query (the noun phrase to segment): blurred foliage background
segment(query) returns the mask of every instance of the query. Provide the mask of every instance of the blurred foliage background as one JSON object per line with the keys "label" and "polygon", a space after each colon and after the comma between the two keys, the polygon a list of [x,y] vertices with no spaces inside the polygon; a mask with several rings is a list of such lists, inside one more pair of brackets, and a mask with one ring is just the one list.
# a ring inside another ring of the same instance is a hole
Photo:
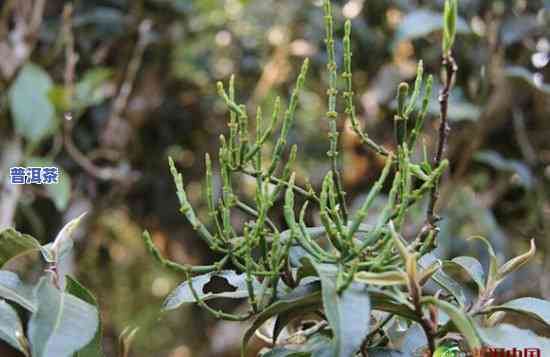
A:
{"label": "blurred foliage background", "polygon": [[[62,224],[86,210],[89,216],[77,235],[77,253],[68,269],[96,294],[101,306],[107,356],[115,356],[119,336],[126,327],[139,327],[131,356],[233,356],[244,326],[216,322],[192,306],[166,316],[158,313],[164,296],[184,278],[159,269],[147,255],[139,236],[147,228],[164,254],[180,262],[206,264],[214,259],[180,214],[166,159],[170,154],[183,171],[189,198],[203,218],[207,216],[203,193],[204,152],[217,153],[217,137],[226,131],[226,110],[215,90],[215,82],[236,74],[237,98],[252,112],[257,104],[269,111],[276,95],[287,98],[303,57],[311,57],[313,68],[301,99],[290,141],[299,144],[297,177],[317,187],[328,168],[325,111],[326,89],[323,19],[319,0],[303,0],[5,0],[0,2],[0,195],[0,227],[13,225],[45,242],[52,240]],[[529,238],[535,238],[539,249],[537,262],[516,275],[500,292],[504,299],[530,294],[550,299],[550,199],[550,0],[461,0],[455,55],[460,70],[450,100],[452,130],[448,152],[452,165],[443,187],[440,255],[453,256],[481,248],[463,239],[478,234],[489,238],[503,258],[526,250]],[[416,61],[423,58],[426,71],[439,76],[442,1],[402,0],[334,0],[338,36],[343,34],[343,17],[352,18],[356,100],[362,120],[372,138],[391,148],[393,100],[398,82],[414,78]],[[342,119],[345,188],[350,202],[359,201],[381,169],[381,159],[361,146]],[[54,164],[63,171],[60,185],[16,187],[8,184],[9,167],[45,165]],[[429,153],[433,151],[438,109],[436,90],[425,140]],[[245,197],[253,197],[253,183],[243,177],[240,190]],[[409,222],[411,233],[417,229],[423,213],[418,210],[418,222]],[[234,223],[238,228],[245,218],[235,214]],[[22,269],[25,261],[12,268]]]}

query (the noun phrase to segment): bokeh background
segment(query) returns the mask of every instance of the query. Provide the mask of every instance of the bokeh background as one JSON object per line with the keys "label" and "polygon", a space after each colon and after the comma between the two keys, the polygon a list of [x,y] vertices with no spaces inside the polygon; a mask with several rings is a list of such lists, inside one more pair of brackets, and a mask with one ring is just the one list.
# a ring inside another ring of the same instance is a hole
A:
{"label": "bokeh background", "polygon": [[[234,356],[245,324],[219,323],[190,305],[166,316],[159,312],[163,298],[184,278],[164,271],[147,256],[139,235],[147,228],[163,253],[176,261],[204,265],[215,260],[180,214],[166,159],[170,154],[182,171],[189,197],[202,217],[207,218],[203,191],[204,153],[217,154],[217,137],[226,131],[226,109],[216,94],[215,83],[235,73],[238,101],[246,103],[251,114],[259,104],[268,113],[277,94],[287,99],[303,57],[310,57],[312,65],[289,140],[299,145],[297,174],[317,188],[327,169],[326,83],[323,17],[320,0],[8,0],[0,1],[0,162],[1,172],[0,227],[12,225],[45,243],[53,239],[64,223],[85,211],[89,213],[76,237],[77,247],[69,269],[96,294],[101,306],[106,356],[116,356],[118,338],[124,329],[138,327],[130,356]],[[500,292],[500,299],[529,295],[550,298],[550,203],[550,0],[460,0],[460,25],[454,53],[459,69],[450,109],[452,132],[447,153],[453,163],[442,187],[440,253],[443,257],[471,253],[484,258],[481,247],[464,240],[471,235],[488,236],[503,259],[527,250],[529,238],[535,238],[539,250],[535,262],[509,279]],[[417,61],[423,58],[425,70],[439,79],[442,1],[402,0],[333,0],[337,37],[342,38],[344,17],[352,19],[356,102],[362,123],[372,138],[391,149],[394,96],[398,82],[413,80]],[[344,181],[350,204],[356,206],[380,171],[382,160],[362,146],[341,119]],[[56,186],[25,186],[18,190],[8,189],[7,177],[10,166],[59,165],[64,180]],[[438,109],[436,90],[424,140],[430,154],[433,150]],[[254,184],[243,178],[238,189],[246,197],[252,196]],[[33,259],[18,264],[14,269],[32,272]],[[419,224],[412,218],[408,229],[412,236]],[[237,228],[245,218],[235,213],[233,222]],[[226,309],[236,309],[240,306],[221,304]],[[343,46],[336,44],[340,58]]]}

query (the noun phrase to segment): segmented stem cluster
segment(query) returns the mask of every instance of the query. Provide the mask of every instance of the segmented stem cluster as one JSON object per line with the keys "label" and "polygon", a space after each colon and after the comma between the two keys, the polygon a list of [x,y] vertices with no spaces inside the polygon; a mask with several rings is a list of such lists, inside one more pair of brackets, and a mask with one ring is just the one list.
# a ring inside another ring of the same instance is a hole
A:
{"label": "segmented stem cluster", "polygon": [[[432,75],[425,80],[423,64],[419,62],[412,94],[407,83],[400,84],[397,93],[397,108],[394,118],[396,148],[393,152],[376,143],[360,125],[354,102],[352,72],[351,22],[345,22],[343,41],[343,69],[344,89],[342,96],[344,111],[354,132],[365,146],[385,158],[385,164],[379,177],[355,212],[348,214],[340,175],[338,153],[338,71],[336,60],[333,19],[330,1],[326,0],[324,6],[326,35],[328,87],[327,94],[328,100],[327,111],[329,147],[328,155],[331,165],[318,190],[297,185],[300,179],[293,171],[298,149],[295,144],[291,147],[285,161],[289,135],[298,106],[300,93],[305,84],[309,61],[304,61],[291,94],[276,137],[282,107],[280,98],[275,99],[269,123],[264,124],[262,108],[257,108],[255,115],[256,123],[254,133],[249,127],[248,107],[236,101],[234,77],[230,79],[227,92],[222,82],[217,84],[218,93],[229,109],[228,138],[221,134],[218,161],[219,175],[221,179],[221,194],[217,197],[214,188],[214,166],[209,154],[205,156],[206,172],[205,188],[208,208],[208,226],[201,222],[187,198],[181,174],[177,171],[173,159],[169,159],[170,169],[174,177],[181,211],[198,234],[213,251],[223,256],[217,263],[205,266],[181,265],[163,258],[148,235],[144,235],[145,242],[155,259],[167,268],[186,274],[194,296],[199,304],[218,318],[233,320],[242,320],[259,313],[276,301],[280,288],[293,288],[299,279],[297,262],[288,259],[299,250],[318,263],[333,264],[338,267],[338,290],[342,291],[355,280],[358,274],[393,274],[410,269],[403,250],[424,254],[433,248],[433,238],[408,244],[400,234],[411,207],[420,202],[434,188],[448,164],[446,160],[438,160],[434,167],[426,158],[421,162],[414,162],[411,152],[415,147],[426,117],[432,89]],[[245,274],[250,311],[243,315],[230,314],[211,309],[192,288],[192,275],[218,271],[230,265],[236,270]],[[255,183],[255,199],[253,204],[243,202],[234,189],[241,175],[253,176]],[[374,203],[386,186],[390,187],[384,206],[372,225],[365,224]],[[235,227],[232,218],[235,210],[240,210],[250,218],[242,227]],[[277,208],[277,200],[283,200],[283,223],[270,219],[270,213]],[[309,211],[319,215],[321,226],[308,226],[306,220]],[[271,140],[275,143],[267,160],[263,157]],[[300,210],[296,209],[297,202],[301,204]]]}

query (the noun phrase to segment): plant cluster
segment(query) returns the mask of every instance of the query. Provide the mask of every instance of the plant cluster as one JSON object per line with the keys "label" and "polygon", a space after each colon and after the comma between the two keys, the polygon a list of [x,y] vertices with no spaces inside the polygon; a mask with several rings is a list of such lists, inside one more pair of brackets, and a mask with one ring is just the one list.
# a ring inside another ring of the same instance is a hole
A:
{"label": "plant cluster", "polygon": [[[10,228],[0,231],[0,268],[4,269],[9,262],[18,257],[34,252],[40,252],[41,258],[48,268],[35,284],[29,284],[12,271],[0,270],[0,339],[6,342],[25,356],[31,357],[97,357],[102,355],[101,342],[101,332],[97,302],[93,294],[74,278],[64,273],[63,262],[71,252],[73,245],[72,235],[83,215],[68,223],[59,233],[52,243],[42,245],[34,238]],[[27,321],[27,329],[23,327],[23,321]]]}
{"label": "plant cluster", "polygon": [[[514,300],[501,305],[493,305],[495,288],[507,275],[525,264],[535,253],[534,242],[529,251],[500,266],[488,241],[476,236],[487,244],[492,259],[487,273],[480,262],[468,256],[442,261],[431,254],[437,243],[439,217],[436,213],[439,181],[449,162],[443,158],[449,131],[447,116],[448,101],[457,68],[452,53],[456,30],[457,0],[445,1],[442,58],[443,87],[440,94],[440,125],[435,158],[430,160],[423,144],[423,160],[416,163],[411,154],[416,149],[431,98],[433,76],[425,78],[422,62],[418,64],[416,79],[411,91],[408,83],[400,83],[397,92],[397,109],[394,117],[395,147],[392,151],[374,142],[360,126],[354,105],[351,60],[351,22],[345,23],[343,70],[339,73],[336,62],[332,9],[328,0],[324,4],[327,54],[328,98],[327,111],[330,169],[325,176],[319,192],[308,184],[300,185],[293,168],[298,148],[293,145],[285,161],[285,149],[308,69],[308,59],[304,62],[289,100],[273,150],[268,153],[265,144],[275,131],[281,110],[280,99],[276,98],[269,123],[264,125],[262,109],[257,107],[255,129],[251,131],[247,108],[235,100],[234,77],[230,79],[227,92],[222,82],[217,85],[219,94],[229,109],[228,137],[221,135],[218,159],[222,186],[221,199],[215,200],[211,157],[206,155],[206,195],[212,230],[200,220],[187,198],[182,179],[171,158],[170,169],[174,177],[182,213],[211,250],[223,258],[208,266],[182,265],[165,259],[155,247],[148,233],[144,232],[144,240],[153,256],[165,267],[185,275],[186,280],[166,298],[164,311],[172,310],[186,303],[195,303],[219,319],[238,321],[253,319],[252,325],[243,338],[242,353],[244,357],[248,342],[256,332],[274,345],[263,356],[353,356],[359,353],[369,356],[424,353],[432,355],[454,346],[463,351],[478,352],[483,346],[504,347],[509,346],[504,335],[511,332],[527,336],[536,347],[548,351],[548,341],[506,324],[495,326],[502,316],[501,311],[523,312],[549,326],[548,302],[531,298]],[[339,97],[343,99],[345,116],[363,144],[385,158],[385,166],[358,210],[349,212],[341,179],[339,152],[339,120],[344,116],[336,110]],[[404,226],[413,206],[424,203],[428,200],[426,223],[412,240],[403,236]],[[207,302],[216,298],[248,299],[248,312],[237,314],[212,308]],[[240,175],[255,177],[255,202],[251,205],[240,198],[233,188]],[[385,206],[372,225],[364,224],[375,199],[386,185],[390,187]],[[279,196],[284,196],[283,215],[287,226],[279,227],[269,217]],[[213,277],[223,278],[233,287],[230,291],[210,292],[205,286]],[[476,284],[477,296],[467,298],[466,289],[452,273],[461,273]],[[232,224],[231,215],[234,208],[246,212],[250,217],[239,232]],[[321,226],[308,226],[306,218],[312,206],[316,206]],[[273,330],[269,337],[259,330],[269,320],[275,321]],[[339,91],[339,77],[343,79],[344,89]],[[279,338],[284,331],[288,335],[284,342]],[[302,207],[296,211],[297,197]]]}
{"label": "plant cluster", "polygon": [[[250,123],[248,109],[236,100],[234,78],[230,79],[228,87],[218,83],[218,91],[229,110],[228,137],[221,135],[217,166],[206,156],[206,196],[210,221],[203,223],[187,199],[182,176],[169,159],[182,212],[197,233],[220,259],[212,265],[192,266],[171,261],[163,257],[146,231],[143,235],[144,242],[156,261],[168,269],[183,275],[186,279],[166,299],[163,309],[169,311],[194,302],[218,319],[234,321],[252,320],[252,325],[242,338],[242,355],[255,334],[272,346],[261,352],[262,356],[383,356],[444,355],[461,351],[477,353],[484,348],[535,348],[544,355],[550,351],[550,341],[533,333],[501,322],[507,312],[520,313],[550,328],[550,302],[527,297],[496,304],[495,291],[506,277],[535,256],[534,242],[529,251],[500,264],[490,243],[482,237],[473,237],[486,244],[489,257],[488,270],[474,257],[463,256],[441,261],[433,252],[438,243],[439,218],[436,212],[439,195],[439,181],[449,164],[444,155],[449,130],[448,117],[449,98],[457,69],[452,52],[456,32],[457,0],[445,1],[442,52],[443,87],[440,93],[440,122],[434,159],[429,158],[426,145],[418,145],[430,105],[433,77],[425,76],[422,61],[418,64],[416,80],[411,88],[406,82],[398,85],[394,121],[395,146],[391,149],[376,143],[360,125],[354,104],[352,72],[351,23],[346,21],[343,40],[343,70],[337,68],[332,10],[329,0],[324,3],[327,55],[327,113],[330,167],[319,190],[315,189],[293,171],[298,152],[297,146],[287,147],[301,91],[305,85],[309,62],[304,62],[285,111],[278,97],[266,125],[261,108],[256,109],[254,126]],[[52,244],[42,245],[34,238],[9,228],[0,231],[0,268],[16,258],[31,252],[40,252],[47,269],[35,285],[28,284],[17,274],[7,270],[0,270],[0,338],[26,356],[45,357],[101,356],[101,325],[94,295],[64,271],[62,262],[72,249],[71,233],[80,222],[79,218],[66,224]],[[386,160],[381,174],[356,212],[349,209],[341,177],[340,130],[345,117],[362,144]],[[216,299],[246,299],[249,307],[243,314],[214,309],[209,302]],[[404,231],[413,209],[425,204],[427,208],[425,223],[413,238]],[[243,175],[255,180],[255,201],[247,203],[234,188]],[[225,280],[232,287],[224,291],[212,291],[207,287],[214,278]],[[387,188],[386,204],[373,220],[374,202]],[[235,227],[232,220],[236,209],[251,217],[242,227]],[[121,338],[120,355],[127,356],[133,330]],[[271,218],[281,199],[283,203],[284,226]],[[221,199],[216,199],[214,168],[219,168],[222,186]],[[268,146],[279,126],[271,152]],[[423,152],[421,161],[415,160],[417,150]],[[343,113],[338,111],[338,103],[343,103]],[[57,92],[59,98],[64,98],[66,93]]]}

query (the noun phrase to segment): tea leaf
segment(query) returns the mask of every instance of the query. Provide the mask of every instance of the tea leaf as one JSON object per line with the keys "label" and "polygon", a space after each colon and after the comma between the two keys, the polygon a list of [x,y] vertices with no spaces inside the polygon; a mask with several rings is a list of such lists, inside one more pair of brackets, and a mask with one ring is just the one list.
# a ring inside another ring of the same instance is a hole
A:
{"label": "tea leaf", "polygon": [[3,340],[16,349],[22,352],[25,356],[29,356],[26,346],[21,342],[24,341],[24,330],[18,315],[14,309],[9,304],[2,300],[0,300],[0,340]]}
{"label": "tea leaf", "polygon": [[46,278],[42,278],[36,289],[38,308],[36,312],[31,315],[28,326],[28,333],[33,357],[71,357],[76,352],[88,344],[94,337],[99,325],[98,311],[95,307],[74,296],[56,289]]}
{"label": "tea leaf", "polygon": [[[239,274],[230,270],[221,270],[223,271],[205,274],[193,277],[191,281],[201,300],[205,301],[218,298],[222,298],[239,299],[248,297],[248,292],[246,284],[246,273]],[[186,303],[194,303],[195,299],[189,285],[189,281],[185,281],[174,290],[170,294],[164,301],[163,306],[164,311],[175,309]],[[209,292],[204,292],[204,288],[213,278],[219,278],[224,280],[230,285],[233,290],[215,293]],[[253,283],[255,287],[259,287],[259,283],[255,280]]]}
{"label": "tea leaf", "polygon": [[433,297],[425,297],[421,299],[423,303],[427,303],[435,305],[444,311],[451,319],[458,330],[465,338],[468,344],[470,349],[475,351],[481,348],[481,343],[478,336],[474,325],[470,318],[470,317],[453,305],[445,301],[437,299]]}
{"label": "tea leaf", "polygon": [[27,310],[32,312],[36,311],[36,304],[34,295],[31,287],[22,282],[19,278],[17,274],[9,271],[0,270],[0,298],[12,301],[23,307]]}
{"label": "tea leaf", "polygon": [[354,280],[366,284],[381,286],[406,285],[408,280],[406,273],[399,271],[391,271],[378,273],[372,272],[367,272],[363,271],[356,274],[355,273]]}
{"label": "tea leaf", "polygon": [[340,357],[344,357],[351,356],[359,350],[363,341],[369,330],[371,305],[366,285],[354,282],[346,289],[338,294],[337,279],[338,270],[336,266],[331,264],[317,264],[315,267],[321,279],[323,302],[324,310],[328,321],[333,331],[333,351],[331,356]]}
{"label": "tea leaf", "polygon": [[38,241],[29,235],[20,233],[11,227],[0,231],[0,269],[9,261],[21,255],[40,250],[41,245]]}
{"label": "tea leaf", "polygon": [[[86,288],[77,281],[77,280],[70,276],[66,276],[66,292],[96,307],[98,306],[97,301],[94,295]],[[103,356],[102,348],[101,344],[102,336],[102,323],[99,319],[99,325],[97,329],[96,333],[92,341],[86,346],[82,349],[76,353],[74,357],[98,357]]]}
{"label": "tea leaf", "polygon": [[495,306],[491,306],[482,311],[481,313],[491,313],[501,311],[513,312],[523,314],[535,319],[545,324],[550,327],[550,302],[545,300],[529,297],[525,297],[509,301],[501,305]]}
{"label": "tea leaf", "polygon": [[456,268],[465,271],[476,284],[480,290],[478,291],[483,291],[485,287],[485,274],[482,266],[480,262],[473,257],[465,256],[461,256],[455,258],[450,261],[444,261],[444,267],[449,268]]}
{"label": "tea leaf", "polygon": [[278,315],[290,310],[297,308],[304,308],[316,304],[321,308],[321,293],[318,282],[314,282],[305,285],[301,285],[282,297],[259,314],[257,316],[251,327],[248,329],[243,337],[241,347],[241,356],[245,357],[246,348],[250,339],[254,334],[257,329],[263,325],[263,323],[273,316]]}
{"label": "tea leaf", "polygon": [[502,348],[508,350],[538,349],[540,349],[540,356],[547,356],[550,352],[550,340],[539,336],[528,330],[524,330],[508,324],[502,324],[496,327],[488,328],[478,327],[478,331],[481,339],[485,344],[494,348]]}

